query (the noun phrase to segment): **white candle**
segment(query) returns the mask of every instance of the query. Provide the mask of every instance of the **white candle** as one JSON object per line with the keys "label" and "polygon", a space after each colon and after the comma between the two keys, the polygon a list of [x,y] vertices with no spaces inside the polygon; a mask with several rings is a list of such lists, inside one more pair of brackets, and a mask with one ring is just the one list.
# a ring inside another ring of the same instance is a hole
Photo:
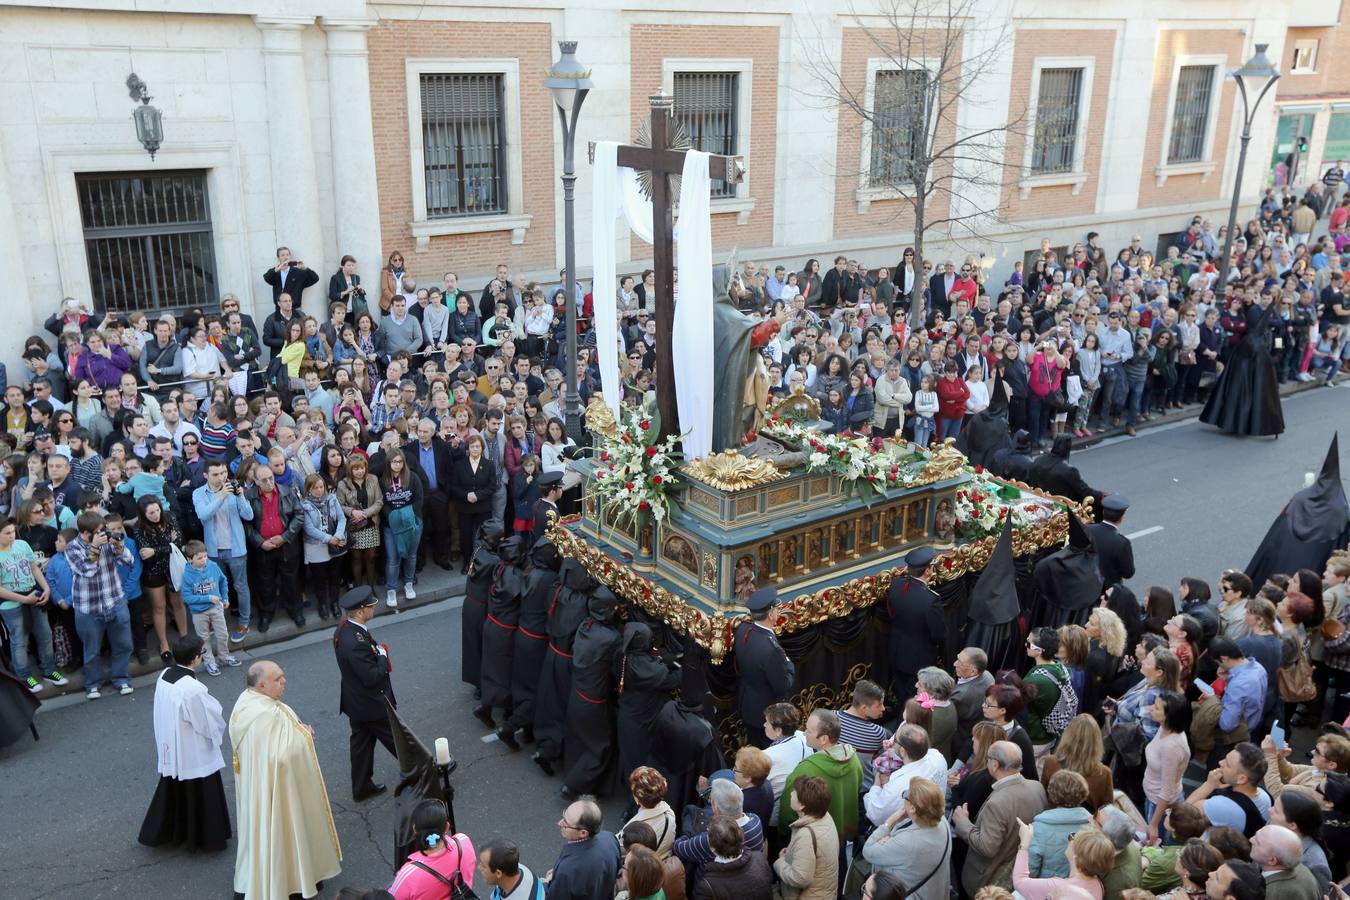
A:
{"label": "white candle", "polygon": [[438,737],[435,741],[435,754],[437,765],[447,765],[451,760],[448,743],[448,739],[444,737]]}

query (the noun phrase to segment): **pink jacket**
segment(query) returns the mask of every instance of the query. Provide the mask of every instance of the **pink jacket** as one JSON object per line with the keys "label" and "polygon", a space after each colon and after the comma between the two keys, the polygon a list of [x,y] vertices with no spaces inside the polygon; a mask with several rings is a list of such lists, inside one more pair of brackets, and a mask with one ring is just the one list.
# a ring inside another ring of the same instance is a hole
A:
{"label": "pink jacket", "polygon": [[398,871],[389,891],[398,900],[448,900],[451,896],[450,887],[433,875],[414,865],[415,861],[431,868],[452,881],[455,873],[459,874],[466,885],[472,889],[477,856],[472,843],[467,835],[456,834],[445,839],[445,851],[434,856],[427,856],[423,851],[411,852],[406,863]]}
{"label": "pink jacket", "polygon": [[1043,352],[1037,352],[1030,367],[1029,380],[1030,391],[1038,397],[1043,398],[1059,387],[1064,370],[1046,358]]}
{"label": "pink jacket", "polygon": [[1082,898],[1103,899],[1103,889],[1100,881],[1096,878],[1084,879],[1062,878],[1031,878],[1029,872],[1029,857],[1027,849],[1020,849],[1017,855],[1013,872],[1013,887],[1024,900],[1065,900]]}

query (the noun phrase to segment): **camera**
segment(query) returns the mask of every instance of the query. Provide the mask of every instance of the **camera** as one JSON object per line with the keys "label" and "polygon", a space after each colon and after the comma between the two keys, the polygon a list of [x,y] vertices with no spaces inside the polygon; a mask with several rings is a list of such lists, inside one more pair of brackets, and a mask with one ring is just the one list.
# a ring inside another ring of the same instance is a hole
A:
{"label": "camera", "polygon": [[291,260],[288,264],[289,268],[294,268],[298,266],[301,261],[297,260]]}

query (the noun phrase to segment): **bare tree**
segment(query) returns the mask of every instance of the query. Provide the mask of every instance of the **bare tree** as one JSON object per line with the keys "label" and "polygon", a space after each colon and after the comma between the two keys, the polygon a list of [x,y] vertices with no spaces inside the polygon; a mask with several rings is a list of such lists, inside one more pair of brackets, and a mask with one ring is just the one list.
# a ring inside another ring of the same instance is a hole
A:
{"label": "bare tree", "polygon": [[[839,58],[818,41],[807,63],[817,83],[815,95],[821,102],[839,106],[842,128],[851,127],[850,116],[871,134],[871,153],[860,156],[857,171],[862,186],[902,200],[913,216],[915,283],[910,296],[911,324],[923,323],[923,257],[926,235],[935,231],[980,239],[989,225],[1002,221],[1006,137],[1020,127],[1024,115],[1000,116],[997,126],[962,131],[957,124],[958,111],[964,104],[982,105],[981,84],[1001,75],[1012,41],[1007,24],[990,26],[979,0],[875,0],[875,9],[862,11],[850,5],[849,18],[867,37],[870,55],[881,58],[874,84],[869,85],[844,71]],[[977,31],[980,39],[971,53],[967,37]],[[995,203],[982,199],[992,187]]]}

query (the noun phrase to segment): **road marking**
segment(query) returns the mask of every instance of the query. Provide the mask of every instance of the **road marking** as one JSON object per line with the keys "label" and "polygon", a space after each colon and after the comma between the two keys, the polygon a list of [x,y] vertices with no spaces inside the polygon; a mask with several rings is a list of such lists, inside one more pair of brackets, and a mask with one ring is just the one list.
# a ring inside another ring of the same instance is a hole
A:
{"label": "road marking", "polygon": [[1159,532],[1164,530],[1164,526],[1159,525],[1148,528],[1126,535],[1126,539],[1133,540]]}

